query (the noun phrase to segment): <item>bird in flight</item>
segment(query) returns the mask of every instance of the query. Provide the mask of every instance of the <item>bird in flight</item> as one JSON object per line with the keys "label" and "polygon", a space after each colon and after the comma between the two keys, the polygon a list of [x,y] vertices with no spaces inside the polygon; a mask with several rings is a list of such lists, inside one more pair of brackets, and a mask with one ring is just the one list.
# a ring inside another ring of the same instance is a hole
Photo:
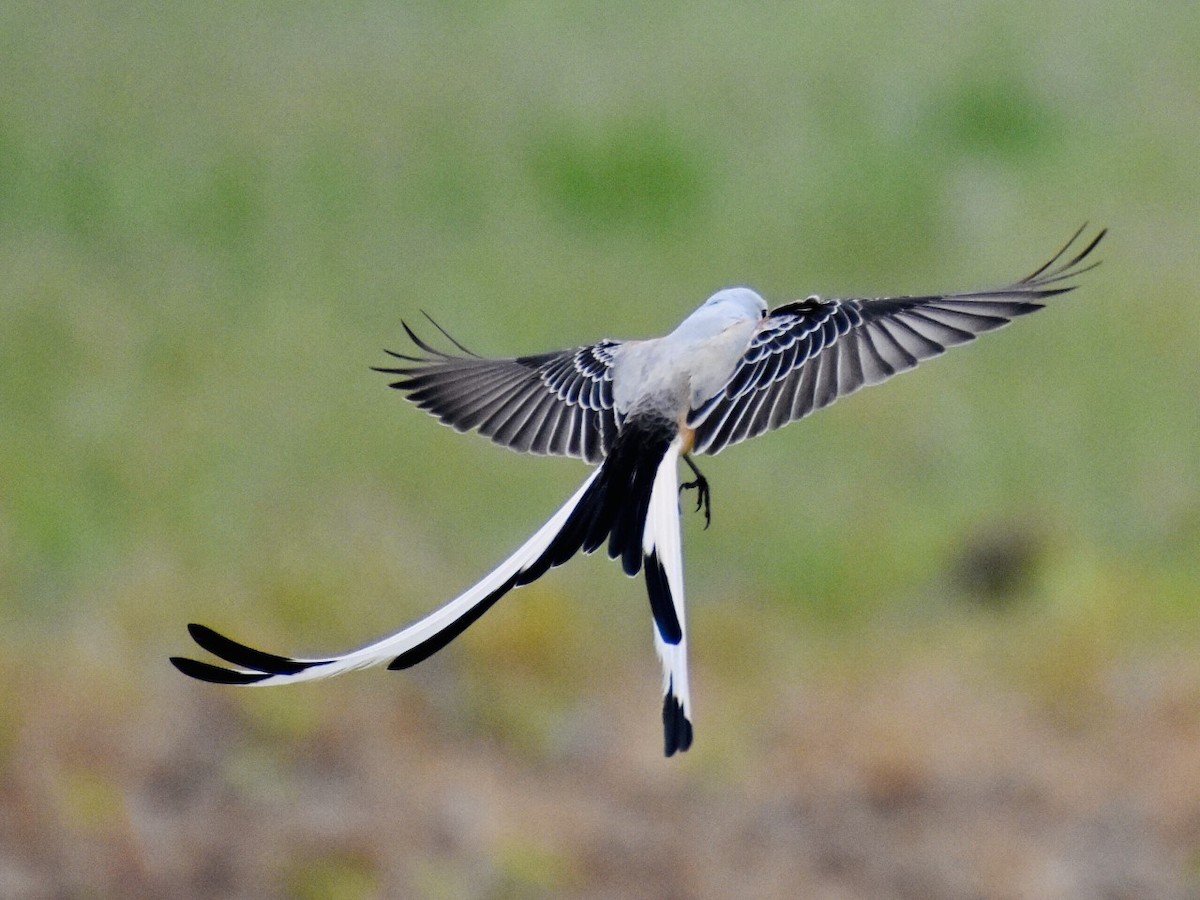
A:
{"label": "bird in flight", "polygon": [[[1005,287],[972,292],[874,299],[824,299],[815,295],[772,308],[752,289],[737,286],[714,294],[667,336],[645,340],[606,340],[564,351],[491,360],[472,353],[434,323],[455,350],[439,350],[403,325],[416,350],[408,354],[388,352],[398,362],[383,369],[409,400],[460,432],[473,431],[518,452],[578,457],[596,466],[574,495],[523,545],[474,586],[425,617],[394,634],[352,652],[320,658],[292,658],[250,648],[198,623],[187,626],[195,642],[233,668],[180,657],[170,659],[182,673],[207,682],[258,686],[297,683],[382,664],[397,671],[423,661],[453,640],[512,589],[530,583],[579,552],[592,553],[604,545],[630,577],[644,571],[658,655],[663,667],[663,718],[666,756],[688,750],[694,738],[688,676],[679,498],[684,489],[695,489],[698,509],[710,518],[710,487],[693,460],[802,418],[863,387],[873,385],[1043,306],[1043,301],[1074,289],[1074,279],[1099,264],[1088,259],[1106,232],[1080,242],[1082,227],[1057,254],[1027,277]],[[687,464],[694,478],[679,484],[678,461]]]}

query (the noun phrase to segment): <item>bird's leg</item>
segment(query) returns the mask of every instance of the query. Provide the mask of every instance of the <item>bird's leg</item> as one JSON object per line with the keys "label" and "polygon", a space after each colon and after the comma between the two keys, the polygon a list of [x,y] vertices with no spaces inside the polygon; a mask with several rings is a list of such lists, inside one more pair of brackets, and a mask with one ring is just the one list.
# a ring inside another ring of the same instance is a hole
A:
{"label": "bird's leg", "polygon": [[711,523],[711,494],[708,482],[691,458],[689,454],[683,454],[681,458],[688,466],[696,477],[693,481],[685,482],[680,485],[680,493],[688,489],[696,489],[698,493],[696,511],[703,509],[705,517],[705,530]]}

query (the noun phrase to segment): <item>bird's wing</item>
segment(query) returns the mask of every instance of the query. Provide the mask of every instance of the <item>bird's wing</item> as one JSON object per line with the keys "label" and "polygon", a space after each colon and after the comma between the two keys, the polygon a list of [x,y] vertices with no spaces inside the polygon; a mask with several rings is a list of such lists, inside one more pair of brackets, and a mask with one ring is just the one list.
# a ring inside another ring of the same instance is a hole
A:
{"label": "bird's wing", "polygon": [[459,431],[476,431],[503,446],[520,452],[578,457],[590,463],[601,463],[616,436],[617,421],[613,406],[611,364],[620,342],[608,340],[568,350],[507,359],[489,359],[473,354],[433,323],[463,355],[445,353],[418,337],[406,323],[403,327],[422,355],[409,355],[386,351],[402,363],[393,367],[379,367],[375,370],[400,377],[390,385],[404,392],[408,399]]}
{"label": "bird's wing", "polygon": [[980,334],[1007,324],[1012,318],[1041,309],[1044,300],[1074,289],[1070,281],[1100,263],[1084,263],[1106,233],[1102,230],[1072,255],[1083,228],[1051,259],[1025,278],[1003,288],[958,294],[874,299],[822,299],[815,296],[774,309],[766,318],[724,388],[690,414],[688,426],[695,429],[694,451],[715,454],[728,446],[799,419],[860,388],[883,381]]}

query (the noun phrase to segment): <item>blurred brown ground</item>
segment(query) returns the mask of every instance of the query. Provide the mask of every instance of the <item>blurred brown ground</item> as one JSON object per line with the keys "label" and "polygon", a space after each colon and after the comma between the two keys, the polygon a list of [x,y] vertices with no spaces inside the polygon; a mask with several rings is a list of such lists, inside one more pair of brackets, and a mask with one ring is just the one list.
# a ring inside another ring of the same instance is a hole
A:
{"label": "blurred brown ground", "polygon": [[377,674],[293,691],[273,709],[257,696],[162,678],[133,714],[115,715],[129,689],[96,678],[63,680],[52,670],[10,672],[6,702],[23,724],[5,748],[10,776],[0,792],[0,895],[7,897],[464,897],[1183,898],[1197,895],[1196,847],[1200,830],[1200,664],[1175,660],[1103,671],[1083,706],[1067,712],[977,677],[903,659],[866,677],[734,688],[701,667],[697,746],[684,758],[663,760],[651,701],[652,669],[616,674],[579,695],[535,742],[480,725],[479,712],[453,697],[455,674],[437,668],[416,686]]}

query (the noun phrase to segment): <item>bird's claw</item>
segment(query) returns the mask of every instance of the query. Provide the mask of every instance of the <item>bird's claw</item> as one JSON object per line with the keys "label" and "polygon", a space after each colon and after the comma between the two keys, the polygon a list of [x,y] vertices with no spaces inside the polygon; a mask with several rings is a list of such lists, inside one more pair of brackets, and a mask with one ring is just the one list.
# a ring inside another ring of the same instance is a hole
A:
{"label": "bird's claw", "polygon": [[682,483],[679,488],[681,496],[684,490],[697,489],[697,498],[696,511],[703,509],[705,520],[705,530],[711,523],[711,493],[707,479],[696,470],[696,480]]}

